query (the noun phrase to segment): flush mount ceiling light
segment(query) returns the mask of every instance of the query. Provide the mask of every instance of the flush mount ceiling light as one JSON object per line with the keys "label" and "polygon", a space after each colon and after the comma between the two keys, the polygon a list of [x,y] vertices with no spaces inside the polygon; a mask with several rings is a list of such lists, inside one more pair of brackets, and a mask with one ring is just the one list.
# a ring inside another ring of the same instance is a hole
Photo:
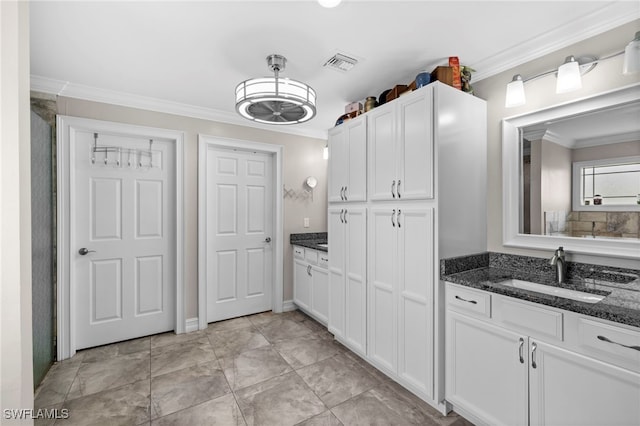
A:
{"label": "flush mount ceiling light", "polygon": [[275,76],[247,80],[239,84],[236,88],[236,109],[239,114],[250,120],[267,124],[294,124],[306,122],[316,115],[316,93],[311,87],[304,83],[286,78],[279,77],[279,72],[284,70],[286,63],[286,58],[280,55],[273,54],[266,57],[268,66]]}
{"label": "flush mount ceiling light", "polygon": [[525,79],[519,74],[515,75],[510,83],[506,87],[505,108],[525,105],[524,83],[552,74],[556,74],[557,78],[556,93],[565,93],[580,89],[582,86],[582,81],[581,76],[591,71],[598,63],[624,54],[623,74],[628,75],[640,72],[640,32],[637,32],[634,39],[626,46],[625,50],[617,52],[599,59],[593,56],[584,56],[580,57],[568,56],[563,64],[556,69],[550,70]]}
{"label": "flush mount ceiling light", "polygon": [[341,2],[343,0],[318,0],[318,3],[322,6],[326,8],[332,8],[338,6]]}

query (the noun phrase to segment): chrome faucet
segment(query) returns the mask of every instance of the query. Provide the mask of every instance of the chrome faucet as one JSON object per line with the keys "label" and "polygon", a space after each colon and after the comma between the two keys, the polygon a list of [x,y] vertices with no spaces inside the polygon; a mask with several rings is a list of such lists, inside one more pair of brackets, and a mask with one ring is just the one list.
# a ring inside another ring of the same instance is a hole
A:
{"label": "chrome faucet", "polygon": [[550,261],[550,265],[555,266],[556,278],[556,283],[561,284],[565,282],[566,276],[566,265],[565,254],[561,245],[555,252],[553,256]]}

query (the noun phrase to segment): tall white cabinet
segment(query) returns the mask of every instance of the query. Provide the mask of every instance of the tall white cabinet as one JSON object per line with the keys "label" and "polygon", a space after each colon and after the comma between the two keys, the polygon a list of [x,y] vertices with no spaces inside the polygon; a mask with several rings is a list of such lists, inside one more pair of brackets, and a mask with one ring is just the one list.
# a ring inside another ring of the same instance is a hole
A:
{"label": "tall white cabinet", "polygon": [[[444,402],[444,332],[443,285],[439,279],[439,259],[486,251],[486,105],[484,101],[440,83],[436,82],[394,100],[332,130],[329,135],[330,157],[329,182],[350,170],[343,165],[346,158],[335,158],[345,153],[350,126],[365,124],[366,153],[366,199],[355,203],[352,197],[329,196],[330,298],[329,327],[336,337],[390,377],[443,412],[447,409]],[[366,284],[363,293],[342,291],[337,283],[345,282],[343,263],[349,256],[333,246],[344,247],[343,239],[362,248]],[[341,220],[344,210],[363,212],[364,233],[349,237],[338,231],[345,228]],[[365,301],[363,323],[357,330],[365,330],[365,337],[356,345],[345,337],[348,322],[344,316],[363,314],[362,297]],[[340,323],[338,314],[331,318],[334,303],[338,313],[344,313]],[[350,152],[348,162],[354,160]]]}

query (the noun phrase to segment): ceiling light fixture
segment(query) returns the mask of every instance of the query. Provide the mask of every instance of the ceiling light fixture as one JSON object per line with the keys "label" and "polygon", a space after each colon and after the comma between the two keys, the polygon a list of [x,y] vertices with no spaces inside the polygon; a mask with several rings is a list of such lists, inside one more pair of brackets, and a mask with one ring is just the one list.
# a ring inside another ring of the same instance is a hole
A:
{"label": "ceiling light fixture", "polygon": [[250,120],[267,124],[294,124],[306,122],[314,117],[316,113],[316,92],[307,84],[294,80],[279,77],[279,72],[284,70],[286,63],[286,58],[280,55],[273,54],[266,57],[268,66],[276,76],[251,79],[240,83],[236,88],[236,109],[239,114]]}
{"label": "ceiling light fixture", "polygon": [[318,0],[318,3],[322,6],[326,8],[332,8],[338,6],[341,2],[343,0]]}
{"label": "ceiling light fixture", "polygon": [[506,87],[505,108],[520,106],[525,104],[524,83],[552,74],[556,74],[557,78],[556,93],[560,94],[570,92],[582,88],[582,81],[581,76],[586,74],[592,70],[598,63],[624,54],[623,74],[627,75],[640,72],[640,32],[637,32],[634,39],[626,46],[625,50],[617,52],[599,59],[593,56],[584,56],[580,57],[568,56],[563,64],[556,69],[550,70],[525,79],[519,74],[515,75],[510,83]]}

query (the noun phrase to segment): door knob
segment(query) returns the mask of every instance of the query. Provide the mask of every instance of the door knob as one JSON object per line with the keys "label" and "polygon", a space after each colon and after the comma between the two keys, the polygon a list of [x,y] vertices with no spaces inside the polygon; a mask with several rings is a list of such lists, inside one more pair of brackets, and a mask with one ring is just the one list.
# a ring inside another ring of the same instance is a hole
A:
{"label": "door knob", "polygon": [[85,255],[92,252],[95,252],[95,250],[89,250],[86,248],[82,248],[78,250],[78,252],[79,254],[84,256]]}
{"label": "door knob", "polygon": [[266,237],[268,238],[265,238],[264,242],[269,243],[271,242],[271,238],[270,237]]}

